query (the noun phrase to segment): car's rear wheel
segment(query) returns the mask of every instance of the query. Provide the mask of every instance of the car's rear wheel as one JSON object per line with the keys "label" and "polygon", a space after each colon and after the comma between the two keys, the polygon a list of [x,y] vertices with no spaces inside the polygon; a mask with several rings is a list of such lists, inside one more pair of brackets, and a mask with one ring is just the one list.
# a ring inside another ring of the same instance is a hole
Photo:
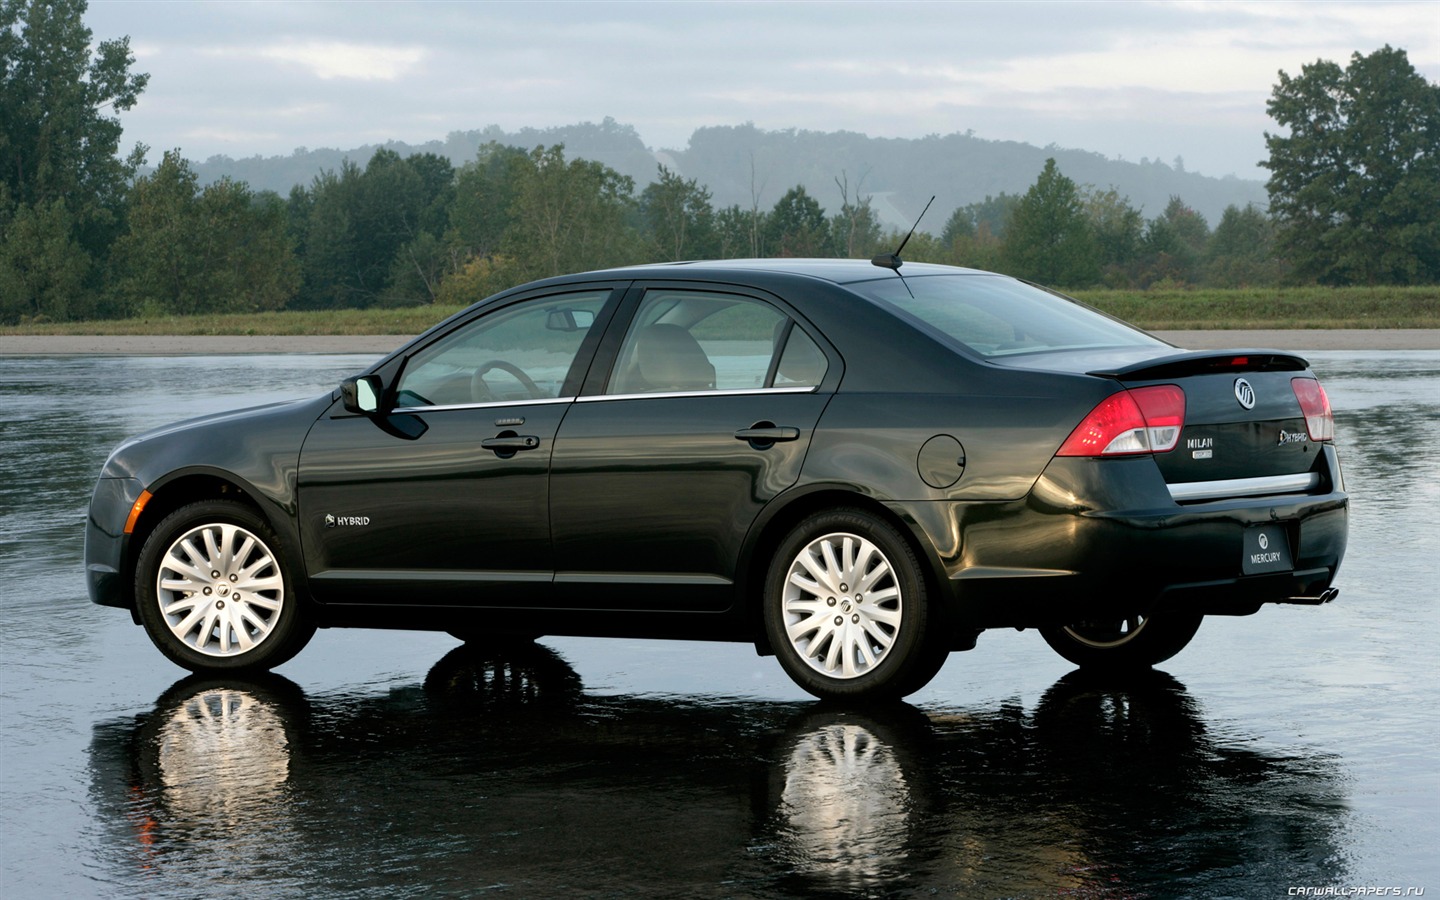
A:
{"label": "car's rear wheel", "polygon": [[892,699],[919,690],[935,675],[944,659],[943,638],[914,550],[893,525],[861,509],[839,509],[812,515],[797,525],[779,545],[768,570],[764,598],[764,615],[768,638],[784,670],[805,690],[823,699]]}
{"label": "car's rear wheel", "polygon": [[192,503],[167,516],[145,541],[137,564],[135,589],[139,614],[149,636],[163,654],[182,667],[198,672],[229,672],[270,669],[293,657],[310,640],[315,628],[312,617],[290,589],[292,579],[279,551],[279,538],[255,510],[238,502],[217,500]]}
{"label": "car's rear wheel", "polygon": [[1046,642],[1065,659],[1083,668],[1098,669],[1134,669],[1150,667],[1171,658],[1183,649],[1195,635],[1203,619],[1201,614],[1162,612],[1149,615],[1136,614],[1123,618],[1087,621],[1065,626],[1046,626],[1039,629]]}

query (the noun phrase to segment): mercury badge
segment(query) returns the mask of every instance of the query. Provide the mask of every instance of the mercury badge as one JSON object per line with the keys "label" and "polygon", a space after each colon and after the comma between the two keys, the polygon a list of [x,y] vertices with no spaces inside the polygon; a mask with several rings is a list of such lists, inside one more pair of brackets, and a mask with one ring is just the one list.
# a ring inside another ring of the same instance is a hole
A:
{"label": "mercury badge", "polygon": [[1254,390],[1248,381],[1243,378],[1237,378],[1234,384],[1234,394],[1241,407],[1247,410],[1253,409],[1256,402],[1256,398]]}

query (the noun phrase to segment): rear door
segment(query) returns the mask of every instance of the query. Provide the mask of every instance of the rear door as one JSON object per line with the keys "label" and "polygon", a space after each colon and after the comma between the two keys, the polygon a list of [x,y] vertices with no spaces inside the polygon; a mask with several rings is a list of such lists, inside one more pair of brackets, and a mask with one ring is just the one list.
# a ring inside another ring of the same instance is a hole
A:
{"label": "rear door", "polygon": [[720,610],[731,605],[737,558],[745,535],[766,503],[797,480],[816,424],[841,375],[840,360],[809,327],[772,297],[725,287],[654,284],[635,290],[619,314],[629,327],[597,361],[590,382],[563,422],[552,461],[551,502],[557,596],[564,605],[577,608]]}

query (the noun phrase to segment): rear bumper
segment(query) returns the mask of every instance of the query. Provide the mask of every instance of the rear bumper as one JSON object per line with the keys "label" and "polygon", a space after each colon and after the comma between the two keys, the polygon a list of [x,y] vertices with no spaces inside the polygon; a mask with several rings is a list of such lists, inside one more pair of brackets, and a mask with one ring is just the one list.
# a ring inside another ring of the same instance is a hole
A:
{"label": "rear bumper", "polygon": [[[935,579],[949,591],[959,620],[970,628],[1032,627],[1176,608],[1208,615],[1247,615],[1269,602],[1318,602],[1330,587],[1345,553],[1348,525],[1348,496],[1342,491],[1226,499],[1180,505],[1173,500],[1152,458],[1111,460],[1056,459],[1024,500],[1004,503],[944,503],[897,504],[896,512],[910,519],[935,550]],[[1287,533],[1294,567],[1288,572],[1247,576],[1242,573],[1243,535],[1248,526],[1281,524]],[[1326,457],[1318,462],[1326,486],[1341,484],[1332,448],[1325,447]]]}

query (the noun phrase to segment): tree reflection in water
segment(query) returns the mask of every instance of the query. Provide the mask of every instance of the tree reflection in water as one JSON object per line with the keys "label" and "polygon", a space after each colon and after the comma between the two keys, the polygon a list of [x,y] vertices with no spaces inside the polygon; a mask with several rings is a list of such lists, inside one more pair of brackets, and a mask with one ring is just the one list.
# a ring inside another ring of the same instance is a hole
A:
{"label": "tree reflection in water", "polygon": [[579,893],[691,896],[897,895],[933,891],[970,895],[1118,897],[1276,893],[1292,885],[1343,882],[1337,831],[1345,809],[1331,759],[1266,755],[1240,734],[1216,738],[1180,682],[1160,672],[1115,683],[1071,674],[1054,684],[1030,713],[1013,703],[987,709],[919,709],[901,704],[864,709],[659,695],[587,696],[575,671],[543,644],[460,646],[437,662],[421,687],[309,698],[284,678],[180,681],[144,717],[97,725],[91,749],[92,790],[103,819],[107,883],[140,886],[151,896],[191,896],[233,887],[281,896],[476,893],[493,886],[524,895]]}

